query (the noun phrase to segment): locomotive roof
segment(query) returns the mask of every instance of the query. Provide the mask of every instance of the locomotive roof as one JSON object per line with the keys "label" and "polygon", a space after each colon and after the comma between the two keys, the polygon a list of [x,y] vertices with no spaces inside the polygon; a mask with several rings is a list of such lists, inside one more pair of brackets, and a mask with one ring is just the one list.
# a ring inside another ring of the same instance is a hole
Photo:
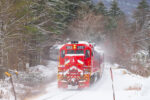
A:
{"label": "locomotive roof", "polygon": [[72,41],[65,44],[64,43],[60,48],[64,47],[65,45],[66,47],[66,44],[84,44],[91,47],[93,47],[95,46],[91,43],[84,41]]}
{"label": "locomotive roof", "polygon": [[[85,44],[89,46],[90,42],[89,44],[87,41],[76,41],[79,42],[75,44]],[[67,44],[72,44],[72,42],[68,42]]]}

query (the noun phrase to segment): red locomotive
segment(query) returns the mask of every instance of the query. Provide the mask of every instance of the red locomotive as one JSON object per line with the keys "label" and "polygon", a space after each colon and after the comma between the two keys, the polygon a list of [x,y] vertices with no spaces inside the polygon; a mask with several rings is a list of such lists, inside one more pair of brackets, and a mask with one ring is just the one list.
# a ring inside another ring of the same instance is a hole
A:
{"label": "red locomotive", "polygon": [[102,53],[98,53],[94,48],[94,46],[90,43],[83,41],[73,41],[63,45],[60,49],[60,53],[58,71],[58,88],[76,88],[80,89],[82,88],[89,87],[89,86],[100,78],[102,74],[104,66],[104,54]]}

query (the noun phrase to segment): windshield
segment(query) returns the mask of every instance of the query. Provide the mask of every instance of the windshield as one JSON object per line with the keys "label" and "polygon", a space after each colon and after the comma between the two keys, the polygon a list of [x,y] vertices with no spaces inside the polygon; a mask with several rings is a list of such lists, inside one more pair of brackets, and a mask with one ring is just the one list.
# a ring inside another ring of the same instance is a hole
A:
{"label": "windshield", "polygon": [[84,50],[67,50],[67,54],[84,54]]}
{"label": "windshield", "polygon": [[76,50],[76,54],[84,54],[84,50]]}
{"label": "windshield", "polygon": [[86,58],[89,58],[90,56],[90,50],[86,50],[85,55]]}
{"label": "windshield", "polygon": [[67,50],[67,54],[75,54],[75,50]]}

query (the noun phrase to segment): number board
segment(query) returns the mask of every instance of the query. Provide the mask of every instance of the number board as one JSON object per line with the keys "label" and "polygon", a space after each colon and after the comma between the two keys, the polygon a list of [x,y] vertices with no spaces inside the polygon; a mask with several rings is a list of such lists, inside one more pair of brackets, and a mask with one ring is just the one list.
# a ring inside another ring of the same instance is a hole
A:
{"label": "number board", "polygon": [[77,49],[85,49],[85,46],[77,46]]}
{"label": "number board", "polygon": [[72,46],[67,46],[66,49],[72,49]]}

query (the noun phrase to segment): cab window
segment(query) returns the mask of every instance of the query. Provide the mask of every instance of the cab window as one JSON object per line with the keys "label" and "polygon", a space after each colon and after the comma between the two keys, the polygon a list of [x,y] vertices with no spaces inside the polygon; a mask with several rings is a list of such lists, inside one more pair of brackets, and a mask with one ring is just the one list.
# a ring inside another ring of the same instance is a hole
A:
{"label": "cab window", "polygon": [[85,54],[85,58],[89,58],[90,56],[90,50],[86,50]]}
{"label": "cab window", "polygon": [[84,50],[76,50],[76,54],[84,54]]}
{"label": "cab window", "polygon": [[67,54],[75,54],[75,50],[67,50]]}
{"label": "cab window", "polygon": [[93,50],[91,53],[91,56],[93,56]]}
{"label": "cab window", "polygon": [[61,57],[64,58],[65,56],[65,50],[62,50],[61,53]]}

